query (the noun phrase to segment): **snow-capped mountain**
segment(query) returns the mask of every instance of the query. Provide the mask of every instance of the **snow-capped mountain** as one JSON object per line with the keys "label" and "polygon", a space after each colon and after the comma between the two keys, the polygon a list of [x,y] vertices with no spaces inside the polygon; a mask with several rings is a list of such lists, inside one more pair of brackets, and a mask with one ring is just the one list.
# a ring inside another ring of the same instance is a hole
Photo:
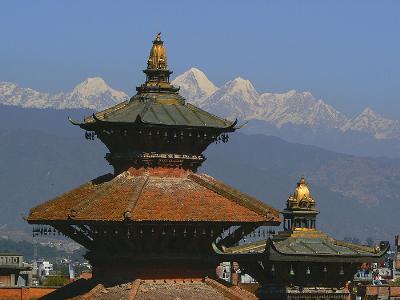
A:
{"label": "snow-capped mountain", "polygon": [[36,91],[32,89],[19,87],[14,83],[2,82],[0,84],[0,104],[19,106],[29,108],[53,108],[57,109],[76,108],[85,108],[97,110],[101,110],[130,98],[123,92],[112,89],[102,78],[96,77],[94,78],[89,78],[79,84],[69,93],[60,93],[53,95]]}
{"label": "snow-capped mountain", "polygon": [[299,92],[292,90],[285,93],[265,93],[260,96],[258,106],[262,106],[262,109],[258,111],[254,117],[256,119],[272,122],[279,128],[286,124],[305,125],[313,129],[322,127],[329,128],[339,128],[347,122],[347,117],[332,107],[321,100],[317,100],[310,92]]}
{"label": "snow-capped mountain", "polygon": [[[197,69],[191,69],[179,76],[173,81],[174,85],[179,86],[182,95],[190,102],[214,114],[222,116],[231,119],[251,120],[252,119],[261,120],[273,123],[279,128],[286,124],[303,125],[313,128],[317,128],[321,126],[331,128],[339,128],[345,125],[348,120],[346,116],[321,100],[317,100],[310,92],[299,92],[292,90],[285,93],[269,93],[259,94],[249,80],[239,77],[226,83],[219,89],[207,78],[205,74]],[[214,87],[209,90],[211,95],[207,97],[203,96],[207,93],[200,93],[203,89],[199,89],[199,86],[204,86],[203,82],[207,82],[208,86]],[[194,73],[201,74],[201,76],[193,76]],[[197,95],[202,95],[199,99]]]}
{"label": "snow-capped mountain", "polygon": [[[360,115],[352,119],[320,99],[316,99],[310,92],[306,91],[301,92],[293,90],[283,93],[267,93],[259,94],[252,85],[250,81],[239,77],[226,83],[207,98],[202,97],[199,101],[196,94],[198,84],[194,75],[189,84],[180,85],[178,80],[174,81],[175,85],[180,86],[182,95],[185,95],[188,101],[210,112],[230,119],[249,120],[258,120],[267,122],[279,128],[285,125],[304,126],[316,131],[323,129],[331,129],[342,132],[348,132],[352,131],[365,133],[377,139],[400,139],[400,121],[387,119],[375,113],[369,108],[365,109]],[[203,72],[202,81],[210,82]],[[189,70],[183,74],[190,73]]]}
{"label": "snow-capped mountain", "polygon": [[257,105],[259,95],[249,80],[239,77],[226,83],[213,94],[201,103],[200,107],[214,114],[232,119],[238,118],[239,119],[247,119],[253,115],[259,107]]}
{"label": "snow-capped mountain", "polygon": [[371,108],[367,107],[362,112],[362,113],[353,119],[348,121],[342,128],[342,131],[346,131],[350,130],[363,132],[371,135],[378,139],[400,139],[400,121],[387,119],[376,113]]}
{"label": "snow-capped mountain", "polygon": [[89,78],[84,81],[76,86],[71,93],[66,94],[63,98],[60,104],[59,108],[87,108],[97,110],[104,109],[126,100],[129,98],[124,92],[118,91],[111,88],[103,79],[98,77]]}
{"label": "snow-capped mountain", "polygon": [[[314,132],[325,132],[325,129],[332,129],[341,134],[349,132],[362,133],[378,139],[395,139],[400,140],[400,120],[393,120],[387,119],[367,108],[359,115],[353,119],[348,117],[320,99],[316,99],[310,92],[306,91],[301,92],[293,90],[283,93],[267,93],[259,94],[250,81],[239,77],[226,83],[219,88],[209,80],[203,72],[196,68],[192,68],[177,77],[171,82],[176,86],[180,86],[180,93],[190,102],[214,114],[231,119],[264,121],[278,129],[288,125],[310,128]],[[87,108],[95,110],[101,110],[130,98],[124,92],[112,89],[102,78],[96,77],[87,79],[78,85],[70,93],[61,93],[53,95],[28,88],[22,88],[13,83],[5,82],[0,82],[0,104],[19,106],[29,108],[54,108],[58,109],[75,108]]]}
{"label": "snow-capped mountain", "polygon": [[218,88],[209,80],[203,72],[196,68],[191,68],[182,74],[176,77],[171,83],[176,86],[180,86],[181,90],[181,95],[186,98],[192,100],[193,105],[201,105],[203,101],[213,94]]}
{"label": "snow-capped mountain", "polygon": [[50,96],[46,93],[42,93],[29,88],[24,88],[18,87],[15,83],[5,82],[0,82],[0,104],[27,107],[46,108],[51,107],[49,100]]}

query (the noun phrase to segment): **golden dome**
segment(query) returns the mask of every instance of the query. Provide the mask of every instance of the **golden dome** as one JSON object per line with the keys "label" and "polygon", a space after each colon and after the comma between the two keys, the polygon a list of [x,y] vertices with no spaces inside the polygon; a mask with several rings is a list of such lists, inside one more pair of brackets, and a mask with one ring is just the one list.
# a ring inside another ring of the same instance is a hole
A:
{"label": "golden dome", "polygon": [[153,44],[153,45],[150,51],[150,53],[148,61],[148,68],[151,69],[165,69],[167,68],[167,64],[166,49],[163,45],[163,41],[161,39],[161,32],[156,35],[155,41],[154,39]]}
{"label": "golden dome", "polygon": [[303,175],[297,184],[297,186],[293,195],[288,198],[287,204],[288,208],[294,208],[298,207],[303,208],[313,208],[315,204],[315,202],[311,195],[310,191]]}
{"label": "golden dome", "polygon": [[303,175],[298,183],[293,196],[297,201],[306,200],[312,199],[308,186],[305,180],[304,176]]}

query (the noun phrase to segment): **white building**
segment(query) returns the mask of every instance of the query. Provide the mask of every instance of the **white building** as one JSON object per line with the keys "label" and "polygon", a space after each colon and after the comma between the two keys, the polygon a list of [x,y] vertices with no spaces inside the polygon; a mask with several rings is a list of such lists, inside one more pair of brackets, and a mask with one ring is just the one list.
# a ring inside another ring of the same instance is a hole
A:
{"label": "white building", "polygon": [[53,263],[52,265],[49,261],[43,260],[38,260],[37,263],[37,276],[40,277],[48,276],[51,274],[49,273],[53,271]]}

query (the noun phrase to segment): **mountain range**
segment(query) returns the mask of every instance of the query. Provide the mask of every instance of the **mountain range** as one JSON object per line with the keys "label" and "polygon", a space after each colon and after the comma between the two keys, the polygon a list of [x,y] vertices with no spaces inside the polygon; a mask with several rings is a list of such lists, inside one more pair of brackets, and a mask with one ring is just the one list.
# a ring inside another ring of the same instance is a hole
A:
{"label": "mountain range", "polygon": [[350,118],[322,100],[316,98],[308,91],[301,92],[293,90],[283,93],[258,93],[250,81],[239,77],[225,83],[222,87],[218,88],[208,79],[204,73],[193,67],[178,77],[172,83],[181,87],[182,94],[186,96],[187,100],[207,110],[231,119],[264,121],[274,124],[278,129],[288,124],[307,127],[315,131],[327,129],[335,129],[344,132],[352,131],[366,133],[377,139],[400,139],[400,120],[392,120],[382,117],[367,106],[356,118]]}
{"label": "mountain range", "polygon": [[[172,83],[180,88],[180,93],[190,102],[214,114],[248,123],[243,129],[243,132],[252,134],[259,133],[278,136],[290,141],[314,145],[340,152],[358,155],[400,157],[400,120],[393,120],[383,117],[367,106],[358,116],[351,118],[320,99],[316,99],[310,92],[293,90],[283,93],[258,93],[250,81],[239,77],[227,82],[219,88],[211,82],[203,72],[196,68],[191,68],[174,79]],[[102,110],[112,105],[129,99],[128,95],[123,92],[112,89],[102,78],[96,77],[87,79],[78,85],[70,92],[63,92],[55,94],[44,93],[28,88],[19,87],[14,83],[0,82],[0,104],[18,106],[27,108],[80,109]]]}
{"label": "mountain range", "polygon": [[112,89],[102,78],[96,77],[92,78],[88,78],[76,86],[71,92],[65,93],[61,92],[53,95],[37,91],[30,88],[25,88],[17,86],[17,84],[8,82],[0,82],[0,104],[18,106],[28,108],[48,108],[61,109],[84,108],[96,110],[100,110],[106,107],[109,107],[118,103],[129,99],[129,97],[123,92]]}

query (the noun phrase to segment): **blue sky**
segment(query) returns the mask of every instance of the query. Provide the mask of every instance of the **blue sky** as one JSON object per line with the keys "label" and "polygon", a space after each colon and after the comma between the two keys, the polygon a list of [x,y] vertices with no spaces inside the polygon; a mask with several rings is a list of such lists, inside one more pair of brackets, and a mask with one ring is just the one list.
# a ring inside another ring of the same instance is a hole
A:
{"label": "blue sky", "polygon": [[145,66],[149,48],[156,32],[161,31],[167,46],[169,65],[176,75],[194,65],[203,70],[213,82],[219,85],[238,76],[251,80],[259,92],[282,92],[290,89],[307,90],[349,115],[354,115],[367,106],[388,117],[400,118],[400,1],[198,1],[46,1],[13,1],[3,0],[0,4],[0,81],[12,81],[24,86],[50,92],[70,90],[76,84],[90,76],[101,76],[113,87],[133,95],[135,86],[142,82],[144,77],[141,71]]}

